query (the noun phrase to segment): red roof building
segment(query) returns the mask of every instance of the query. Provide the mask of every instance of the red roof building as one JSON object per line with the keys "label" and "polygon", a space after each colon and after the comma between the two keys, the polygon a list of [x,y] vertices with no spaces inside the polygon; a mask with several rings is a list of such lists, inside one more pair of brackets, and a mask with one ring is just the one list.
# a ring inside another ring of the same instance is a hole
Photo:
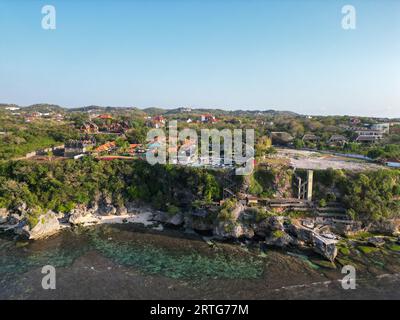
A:
{"label": "red roof building", "polygon": [[108,114],[102,114],[96,117],[99,119],[112,119],[112,116]]}
{"label": "red roof building", "polygon": [[96,152],[101,152],[108,151],[114,147],[115,147],[116,144],[115,141],[111,141],[113,142],[108,142],[100,146],[95,149]]}
{"label": "red roof building", "polygon": [[162,122],[164,123],[165,122],[165,118],[164,117],[160,115],[161,116],[156,116],[152,119],[155,121]]}
{"label": "red roof building", "polygon": [[211,114],[205,114],[201,115],[201,122],[211,123],[216,122],[217,122],[217,119]]}
{"label": "red roof building", "polygon": [[165,118],[162,116],[156,116],[146,123],[147,125],[147,126],[155,128],[160,128],[165,126]]}

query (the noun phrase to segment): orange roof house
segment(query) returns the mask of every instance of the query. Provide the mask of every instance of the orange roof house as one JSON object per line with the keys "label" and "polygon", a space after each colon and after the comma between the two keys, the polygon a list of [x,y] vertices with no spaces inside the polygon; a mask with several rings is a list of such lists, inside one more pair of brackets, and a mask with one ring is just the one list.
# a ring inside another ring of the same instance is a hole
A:
{"label": "orange roof house", "polygon": [[94,150],[97,152],[101,152],[108,151],[116,145],[115,141],[111,141],[113,142],[108,142],[102,145],[101,145]]}
{"label": "orange roof house", "polygon": [[99,119],[112,119],[112,116],[109,114],[102,114],[96,117]]}

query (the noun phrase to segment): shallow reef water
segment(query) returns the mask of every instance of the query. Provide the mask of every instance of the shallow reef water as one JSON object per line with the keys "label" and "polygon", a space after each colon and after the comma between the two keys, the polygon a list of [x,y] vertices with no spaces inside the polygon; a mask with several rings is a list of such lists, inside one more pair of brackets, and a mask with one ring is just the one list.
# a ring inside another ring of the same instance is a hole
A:
{"label": "shallow reef water", "polygon": [[102,238],[97,234],[93,234],[91,238],[91,245],[103,255],[117,263],[127,266],[133,266],[146,273],[155,274],[159,274],[173,278],[195,279],[212,278],[223,278],[234,279],[236,278],[249,279],[261,277],[263,270],[263,265],[261,259],[250,255],[246,257],[234,255],[231,256],[222,252],[212,252],[208,254],[200,253],[195,250],[188,252],[156,247],[154,245],[138,243],[134,240],[128,241],[121,241],[109,240]]}
{"label": "shallow reef water", "polygon": [[89,228],[84,232],[80,231],[65,231],[61,234],[53,238],[32,242],[17,241],[3,237],[0,241],[0,275],[25,272],[32,268],[50,265],[57,267],[68,267],[79,257],[90,251],[94,250],[116,263],[126,266],[133,266],[144,273],[153,274],[159,274],[173,278],[203,279],[204,278],[226,278],[230,279],[239,278],[249,279],[260,277],[263,272],[262,258],[250,253],[246,256],[224,252],[224,250],[213,250],[209,252],[180,249],[174,246],[170,247],[166,246],[162,247],[155,244],[142,241],[137,237],[126,237],[130,234],[125,231],[125,236],[122,240],[120,235],[115,235],[120,231],[117,227],[107,226]]}
{"label": "shallow reef water", "polygon": [[[79,299],[83,298],[98,299],[106,298],[139,299],[145,298],[244,299],[301,299],[395,297],[400,286],[400,254],[395,245],[390,243],[380,249],[361,248],[365,243],[351,242],[344,244],[348,250],[340,250],[335,263],[327,262],[310,250],[260,248],[256,243],[213,242],[212,246],[196,234],[185,234],[179,230],[166,228],[160,231],[134,224],[122,224],[69,229],[47,239],[32,241],[17,240],[10,234],[0,234],[0,299],[31,299],[58,298]],[[341,267],[349,264],[356,267],[360,290],[345,293],[337,280],[342,279]],[[53,265],[57,271],[58,290],[52,293],[42,291],[40,282],[43,265]]]}

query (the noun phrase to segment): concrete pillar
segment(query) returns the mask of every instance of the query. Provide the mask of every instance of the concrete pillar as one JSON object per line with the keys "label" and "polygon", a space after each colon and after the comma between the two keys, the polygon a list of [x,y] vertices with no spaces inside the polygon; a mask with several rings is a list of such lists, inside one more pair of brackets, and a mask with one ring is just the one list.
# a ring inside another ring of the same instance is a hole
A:
{"label": "concrete pillar", "polygon": [[302,189],[302,181],[300,177],[297,177],[298,181],[298,199],[301,199]]}
{"label": "concrete pillar", "polygon": [[312,201],[313,183],[313,170],[308,170],[307,173],[307,199],[308,201]]}

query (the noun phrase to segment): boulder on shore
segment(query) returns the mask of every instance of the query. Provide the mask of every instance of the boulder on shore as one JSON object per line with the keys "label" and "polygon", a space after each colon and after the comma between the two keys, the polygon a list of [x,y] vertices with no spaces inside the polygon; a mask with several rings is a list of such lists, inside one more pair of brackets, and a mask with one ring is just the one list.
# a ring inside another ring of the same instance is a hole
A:
{"label": "boulder on shore", "polygon": [[91,212],[93,211],[89,211],[84,208],[75,208],[70,211],[70,216],[68,222],[74,225],[83,224],[94,224],[98,222],[100,220]]}
{"label": "boulder on shore", "polygon": [[284,229],[284,224],[283,226],[284,220],[285,218],[282,216],[273,216],[268,219],[268,226],[269,230],[274,231],[283,231]]}
{"label": "boulder on shore", "polygon": [[367,242],[372,245],[376,247],[383,247],[381,246],[385,245],[385,240],[381,237],[371,237],[367,239]]}
{"label": "boulder on shore", "polygon": [[21,233],[29,239],[34,239],[34,240],[47,237],[54,234],[60,230],[60,224],[58,219],[55,213],[49,210],[48,212],[39,216],[38,223],[31,229],[26,223],[22,228]]}
{"label": "boulder on shore", "polygon": [[23,215],[24,215],[29,211],[28,207],[26,203],[23,202],[21,203],[15,207],[13,211],[18,214],[22,216]]}
{"label": "boulder on shore", "polygon": [[350,221],[345,220],[341,221],[337,221],[333,224],[330,225],[332,231],[339,235],[349,237],[347,236],[352,236],[356,235],[361,232],[366,231],[361,221]]}
{"label": "boulder on shore", "polygon": [[214,228],[213,233],[217,238],[224,239],[232,239],[232,238],[236,239],[241,237],[252,238],[254,235],[254,230],[251,228],[245,225],[232,221],[220,221]]}
{"label": "boulder on shore", "polygon": [[214,227],[213,221],[209,221],[201,217],[185,216],[184,221],[184,227],[187,229],[193,229],[199,231],[212,231]]}
{"label": "boulder on shore", "polygon": [[9,211],[5,208],[0,208],[0,224],[6,223],[8,220],[9,215]]}
{"label": "boulder on shore", "polygon": [[369,225],[367,229],[368,229],[369,232],[383,234],[391,236],[395,236],[400,235],[400,219],[384,219],[386,220],[375,221]]}
{"label": "boulder on shore", "polygon": [[285,229],[284,223],[285,221],[285,217],[281,216],[273,216],[264,219],[260,221],[253,224],[254,233],[259,236],[262,237],[267,237],[271,232],[278,231],[284,231]]}
{"label": "boulder on shore", "polygon": [[158,212],[154,214],[153,219],[154,220],[158,222],[164,223],[176,226],[179,226],[183,224],[184,220],[184,215],[180,212],[177,213],[172,215],[169,213],[162,211],[158,211]]}
{"label": "boulder on shore", "polygon": [[265,244],[271,246],[282,248],[286,247],[292,244],[294,244],[294,239],[288,234],[285,231],[281,230],[276,230],[272,232],[271,231],[270,235],[265,238]]}
{"label": "boulder on shore", "polygon": [[289,227],[289,233],[293,235],[294,235],[294,237],[300,241],[304,242],[306,244],[312,245],[313,243],[313,232],[311,229],[301,226],[295,224],[291,224]]}
{"label": "boulder on shore", "polygon": [[116,215],[125,215],[129,212],[128,211],[126,207],[122,205],[123,206],[118,206],[116,209]]}
{"label": "boulder on shore", "polygon": [[10,225],[16,225],[23,221],[25,218],[25,214],[18,215],[20,214],[17,213],[13,213],[9,215],[8,221]]}
{"label": "boulder on shore", "polygon": [[268,219],[264,219],[254,224],[253,223],[253,228],[256,235],[262,237],[266,237],[267,235],[270,230],[269,225],[269,221]]}
{"label": "boulder on shore", "polygon": [[106,216],[109,215],[116,215],[117,213],[117,209],[116,207],[112,205],[104,204],[99,206],[97,212],[100,215]]}

